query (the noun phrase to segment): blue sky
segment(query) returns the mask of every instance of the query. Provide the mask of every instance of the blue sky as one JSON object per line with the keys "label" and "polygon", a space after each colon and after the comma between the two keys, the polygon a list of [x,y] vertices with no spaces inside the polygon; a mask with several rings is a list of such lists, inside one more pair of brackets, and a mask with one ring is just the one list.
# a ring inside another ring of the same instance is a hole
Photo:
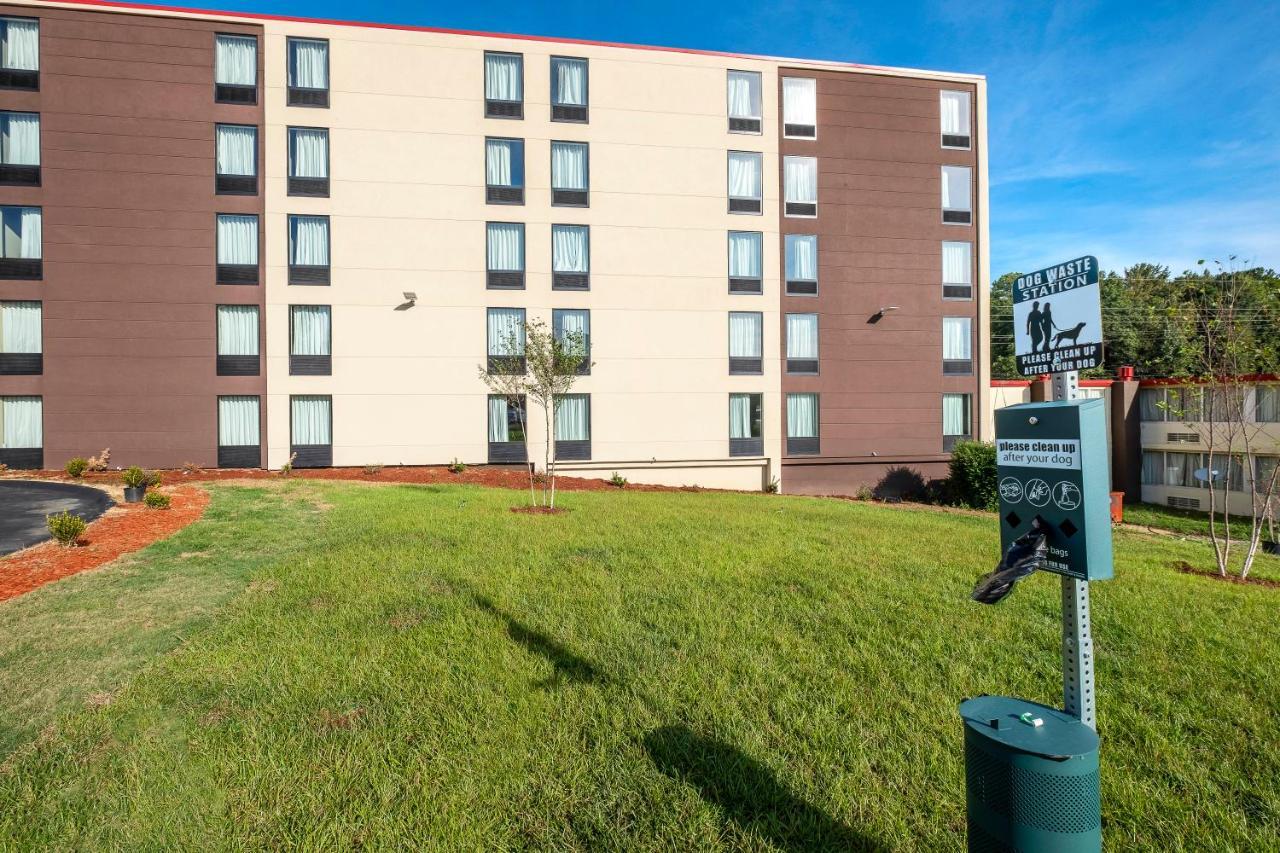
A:
{"label": "blue sky", "polygon": [[1015,0],[867,3],[809,0],[805,2],[649,2],[465,3],[430,0],[365,0],[357,5],[336,0],[221,0],[187,4],[181,5],[573,37],[971,72],[988,75],[990,106],[992,273],[1033,269],[1083,253],[1097,254],[1103,268],[1119,269],[1140,260],[1167,264],[1177,272],[1206,260],[1234,254],[1257,264],[1280,268],[1280,8],[1272,2],[1035,3]]}

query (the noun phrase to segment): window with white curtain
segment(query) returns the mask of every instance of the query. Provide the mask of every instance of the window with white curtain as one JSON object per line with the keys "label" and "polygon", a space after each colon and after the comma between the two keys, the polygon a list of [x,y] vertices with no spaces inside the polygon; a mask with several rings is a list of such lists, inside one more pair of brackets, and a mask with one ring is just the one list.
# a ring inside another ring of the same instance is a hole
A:
{"label": "window with white curtain", "polygon": [[972,244],[968,242],[942,242],[942,269],[943,297],[949,299],[972,299]]}
{"label": "window with white curtain", "polygon": [[968,374],[972,372],[972,357],[971,318],[965,317],[945,317],[942,326],[942,342],[944,373]]}
{"label": "window with white curtain", "polygon": [[492,52],[486,51],[484,55],[484,76],[485,116],[493,118],[523,118],[523,57],[519,54]]}
{"label": "window with white curtain", "polygon": [[289,215],[289,231],[290,249],[289,262],[291,266],[302,266],[327,267],[330,263],[329,236],[329,218],[325,216],[303,215]]}
{"label": "window with white curtain", "polygon": [[941,91],[940,96],[940,117],[942,140],[942,147],[947,148],[969,149],[971,145],[970,124],[970,96],[969,92],[953,91]]}
{"label": "window with white curtain", "polygon": [[783,77],[782,82],[784,137],[792,138],[802,138],[811,139],[816,137],[816,80],[812,78],[799,78]]}
{"label": "window with white curtain", "polygon": [[590,441],[590,395],[584,394],[556,395],[554,412],[555,420],[554,432],[556,441]]}
{"label": "window with white curtain", "polygon": [[525,310],[518,308],[488,308],[487,313],[487,352],[490,357],[500,357],[523,356],[525,351]]}
{"label": "window with white curtain", "polygon": [[256,126],[219,124],[216,128],[216,169],[218,175],[241,176],[255,176],[257,172],[257,130]]}
{"label": "window with white curtain", "polygon": [[1273,423],[1280,422],[1280,386],[1274,385],[1260,385],[1255,387],[1255,421],[1265,423]]}
{"label": "window with white curtain", "polygon": [[943,222],[953,224],[971,224],[971,168],[960,166],[941,166]]}
{"label": "window with white curtain", "polygon": [[42,398],[38,396],[0,396],[0,449],[34,449],[42,447]]}
{"label": "window with white curtain", "polygon": [[0,68],[13,71],[39,71],[39,19],[4,17],[0,19]]}
{"label": "window with white curtain", "polygon": [[0,206],[0,219],[3,229],[2,249],[0,256],[7,259],[42,259],[42,209],[37,207]]}
{"label": "window with white curtain", "polygon": [[1162,422],[1166,420],[1165,397],[1164,389],[1158,388],[1144,388],[1139,390],[1139,400],[1140,420],[1146,422]]}
{"label": "window with white curtain", "polygon": [[5,165],[36,166],[40,165],[40,117],[38,113],[3,111],[0,114],[0,163]]}
{"label": "window with white curtain", "polygon": [[524,187],[524,145],[523,140],[511,138],[486,138],[485,151],[485,175],[487,187],[520,188]]}
{"label": "window with white curtain", "polygon": [[1280,461],[1280,457],[1272,456],[1255,456],[1253,476],[1259,491],[1264,494],[1270,486],[1273,475],[1277,477],[1276,487],[1280,487],[1280,476],[1275,475],[1276,469]]}
{"label": "window with white curtain", "polygon": [[[818,395],[814,393],[787,393],[787,439],[815,439],[819,437],[818,402]],[[790,452],[795,452],[789,448]]]}
{"label": "window with white curtain", "polygon": [[762,371],[762,335],[763,325],[761,312],[729,312],[729,361],[731,374],[739,373],[756,374]]}
{"label": "window with white curtain", "polygon": [[329,178],[329,134],[326,128],[312,128],[290,127],[288,131],[289,145],[289,177],[316,179]]}
{"label": "window with white curtain", "polygon": [[787,370],[792,373],[816,373],[818,369],[819,350],[818,341],[818,313],[790,314],[786,314],[786,348]]}
{"label": "window with white curtain", "polygon": [[489,222],[486,227],[487,243],[487,267],[488,271],[511,272],[523,271],[525,262],[524,239],[525,228],[523,223]]}
{"label": "window with white curtain", "polygon": [[957,440],[971,437],[971,401],[972,395],[960,393],[942,394],[942,429],[944,440],[944,450],[951,450]]}
{"label": "window with white curtain", "polygon": [[327,90],[329,86],[328,42],[324,40],[297,38],[289,37],[287,41],[288,67],[288,85],[292,88],[315,90]]}
{"label": "window with white curtain", "polygon": [[0,301],[0,354],[38,354],[42,352],[42,303],[38,301]]}
{"label": "window with white curtain", "polygon": [[817,158],[788,156],[784,160],[784,186],[785,212],[787,216],[813,217],[817,215]]}
{"label": "window with white curtain", "polygon": [[243,214],[218,214],[216,220],[216,256],[218,265],[237,265],[258,266],[258,216]]}
{"label": "window with white curtain", "polygon": [[590,272],[589,238],[589,227],[584,225],[552,225],[552,238],[553,272],[560,273],[586,274]]}
{"label": "window with white curtain", "polygon": [[295,395],[290,397],[291,407],[291,443],[295,446],[323,446],[332,444],[332,404],[331,397],[326,395]]}
{"label": "window with white curtain", "polygon": [[590,311],[586,309],[553,309],[553,333],[567,353],[588,357],[590,348]]}
{"label": "window with white curtain", "polygon": [[240,395],[218,396],[218,443],[220,447],[243,447],[260,446],[260,401],[258,396]]}
{"label": "window with white curtain", "polygon": [[488,443],[524,443],[524,426],[526,422],[523,397],[511,399],[498,395],[488,395]]}
{"label": "window with white curtain", "polygon": [[220,85],[246,87],[256,87],[257,77],[257,40],[255,36],[220,34],[215,37],[215,82]]}
{"label": "window with white curtain", "polygon": [[587,59],[553,56],[550,60],[552,119],[558,121],[585,121],[587,115],[586,108],[588,104],[588,63]]}
{"label": "window with white curtain", "polygon": [[1159,486],[1164,485],[1164,454],[1159,451],[1142,451],[1141,473],[1141,485],[1148,485]]}
{"label": "window with white curtain", "polygon": [[760,293],[763,270],[763,237],[762,232],[728,231],[728,273],[730,281],[730,292]]}
{"label": "window with white curtain", "polygon": [[589,152],[587,143],[563,142],[552,141],[551,146],[552,205],[586,206],[589,187]]}
{"label": "window with white curtain", "polygon": [[224,356],[259,356],[259,308],[254,305],[218,305],[216,311],[217,355]]}
{"label": "window with white curtain", "polygon": [[762,439],[762,394],[735,393],[729,395],[730,440],[753,439]]}
{"label": "window with white curtain", "polygon": [[290,309],[290,354],[294,356],[331,356],[331,308],[326,305],[292,305]]}
{"label": "window with white curtain", "polygon": [[730,132],[745,133],[759,133],[762,128],[762,78],[759,72],[729,70],[727,74],[727,108]]}
{"label": "window with white curtain", "polygon": [[760,213],[762,209],[762,155],[757,152],[729,151],[728,156],[728,183],[729,213]]}
{"label": "window with white curtain", "polygon": [[785,265],[786,291],[788,295],[816,295],[818,278],[818,248],[816,235],[806,235],[788,234],[785,238]]}

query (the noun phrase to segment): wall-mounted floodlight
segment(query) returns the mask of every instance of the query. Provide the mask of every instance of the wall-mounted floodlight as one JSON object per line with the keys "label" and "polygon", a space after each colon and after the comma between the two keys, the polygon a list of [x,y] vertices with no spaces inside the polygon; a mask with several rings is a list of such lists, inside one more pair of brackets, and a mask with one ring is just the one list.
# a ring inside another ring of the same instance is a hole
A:
{"label": "wall-mounted floodlight", "polygon": [[395,311],[405,311],[415,306],[417,300],[417,296],[416,292],[409,292],[407,291],[402,293],[405,302],[395,307]]}

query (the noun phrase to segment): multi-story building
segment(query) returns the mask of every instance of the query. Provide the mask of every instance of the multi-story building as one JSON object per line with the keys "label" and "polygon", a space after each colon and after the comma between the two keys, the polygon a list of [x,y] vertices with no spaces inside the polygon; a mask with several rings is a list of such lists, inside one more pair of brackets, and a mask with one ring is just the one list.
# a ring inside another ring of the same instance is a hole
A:
{"label": "multi-story building", "polygon": [[585,338],[592,364],[561,408],[555,444],[565,472],[652,482],[757,489],[776,477],[789,492],[845,492],[901,466],[940,475],[954,440],[981,432],[987,392],[985,81],[977,76],[530,37],[80,2],[0,3],[0,198],[5,233],[0,268],[0,462],[49,468],[108,446],[121,464],[256,466],[398,464],[521,462],[520,430],[541,443],[541,420],[488,393],[478,371],[509,366],[527,321]]}

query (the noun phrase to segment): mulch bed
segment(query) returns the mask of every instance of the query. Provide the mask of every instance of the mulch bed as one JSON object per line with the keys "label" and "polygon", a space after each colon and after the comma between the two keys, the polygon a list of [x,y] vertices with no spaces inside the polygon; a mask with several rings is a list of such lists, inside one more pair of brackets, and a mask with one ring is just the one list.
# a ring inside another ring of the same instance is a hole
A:
{"label": "mulch bed", "polygon": [[[0,602],[9,599],[61,578],[100,567],[122,555],[135,551],[169,536],[200,518],[211,499],[207,490],[189,485],[163,490],[173,499],[169,510],[150,509],[143,504],[119,504],[89,526],[76,547],[67,548],[51,541],[40,544],[0,559]],[[116,473],[109,479],[116,483],[120,476]]]}
{"label": "mulch bed", "polygon": [[1245,585],[1280,589],[1280,581],[1266,578],[1252,577],[1241,578],[1235,575],[1224,576],[1215,571],[1196,568],[1183,560],[1172,563],[1173,568],[1180,572],[1223,582]]}

